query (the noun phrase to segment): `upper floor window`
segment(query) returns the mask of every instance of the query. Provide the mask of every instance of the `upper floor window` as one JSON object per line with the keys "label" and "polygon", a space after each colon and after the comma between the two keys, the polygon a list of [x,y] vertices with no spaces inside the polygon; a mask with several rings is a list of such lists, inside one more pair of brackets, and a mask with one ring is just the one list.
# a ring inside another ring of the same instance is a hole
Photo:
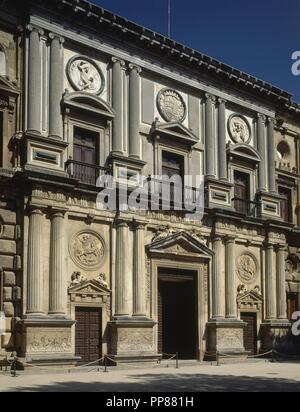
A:
{"label": "upper floor window", "polygon": [[0,45],[0,75],[5,76],[6,74],[6,56],[4,51],[2,47]]}
{"label": "upper floor window", "polygon": [[279,195],[283,197],[282,198],[280,202],[281,206],[281,215],[282,219],[286,222],[291,222],[292,220],[292,194],[290,189],[283,187],[279,187],[278,190]]}
{"label": "upper floor window", "polygon": [[170,178],[174,176],[179,176],[183,179],[184,171],[184,157],[170,152],[163,151],[162,154],[162,175],[166,175]]}
{"label": "upper floor window", "polygon": [[244,173],[239,171],[235,171],[234,174],[234,200],[235,210],[239,213],[241,213],[247,215],[249,214],[250,196],[250,177],[248,173]]}

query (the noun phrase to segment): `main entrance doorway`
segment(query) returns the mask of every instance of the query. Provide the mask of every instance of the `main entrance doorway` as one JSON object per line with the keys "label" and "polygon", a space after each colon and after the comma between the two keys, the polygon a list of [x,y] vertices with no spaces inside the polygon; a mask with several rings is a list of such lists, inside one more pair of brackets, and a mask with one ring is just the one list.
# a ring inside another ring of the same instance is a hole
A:
{"label": "main entrance doorway", "polygon": [[253,312],[248,312],[250,313],[244,312],[246,313],[241,313],[241,320],[247,323],[247,325],[244,329],[244,344],[245,350],[251,352],[251,354],[256,354],[257,352],[257,314]]}
{"label": "main entrance doorway", "polygon": [[158,278],[158,349],[159,353],[172,354],[178,352],[180,359],[195,359],[197,351],[197,329],[196,325],[197,319],[196,312],[197,314],[196,292],[197,288],[196,273],[191,271],[184,271],[165,269],[159,269]]}
{"label": "main entrance doorway", "polygon": [[75,329],[75,350],[76,356],[80,356],[83,362],[92,362],[97,360],[101,358],[101,345],[102,341],[101,339],[102,333],[101,308],[93,308],[77,307],[75,311],[76,324]]}

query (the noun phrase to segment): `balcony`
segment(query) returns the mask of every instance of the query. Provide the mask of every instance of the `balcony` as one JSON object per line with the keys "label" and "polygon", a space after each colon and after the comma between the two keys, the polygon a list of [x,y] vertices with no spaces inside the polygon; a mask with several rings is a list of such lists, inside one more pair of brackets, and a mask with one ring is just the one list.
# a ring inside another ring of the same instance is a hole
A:
{"label": "balcony", "polygon": [[260,203],[255,201],[246,200],[241,198],[236,197],[232,199],[235,211],[238,213],[248,217],[257,217],[259,212]]}
{"label": "balcony", "polygon": [[97,181],[100,176],[107,175],[111,175],[112,173],[110,169],[91,164],[87,164],[79,161],[72,160],[68,160],[65,165],[65,169],[68,174],[70,178],[77,179],[81,183],[93,186],[96,186]]}

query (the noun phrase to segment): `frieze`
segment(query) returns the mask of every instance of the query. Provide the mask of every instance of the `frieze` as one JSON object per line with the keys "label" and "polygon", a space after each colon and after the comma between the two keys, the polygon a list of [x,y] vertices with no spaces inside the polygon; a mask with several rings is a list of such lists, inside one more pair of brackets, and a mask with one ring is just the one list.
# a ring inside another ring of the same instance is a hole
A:
{"label": "frieze", "polygon": [[166,88],[161,90],[158,94],[157,99],[157,105],[160,115],[168,122],[176,122],[181,123],[185,120],[186,114],[186,105],[183,98],[179,93],[172,89]]}
{"label": "frieze", "polygon": [[68,63],[66,70],[68,79],[70,83],[74,90],[99,95],[103,92],[105,85],[105,80],[102,72],[99,66],[91,59],[87,57],[78,55],[71,58]]}
{"label": "frieze", "polygon": [[65,334],[60,330],[53,330],[45,335],[35,334],[28,336],[28,353],[46,353],[50,352],[59,353],[72,352],[71,338],[69,334]]}
{"label": "frieze", "polygon": [[104,259],[106,247],[103,239],[98,233],[91,231],[85,230],[87,231],[82,231],[74,235],[69,244],[69,249],[70,255],[75,264],[84,269],[88,270],[92,270],[96,269],[100,267]]}
{"label": "frieze", "polygon": [[140,329],[120,329],[118,335],[118,349],[121,351],[153,351],[153,334],[152,329],[138,328]]}

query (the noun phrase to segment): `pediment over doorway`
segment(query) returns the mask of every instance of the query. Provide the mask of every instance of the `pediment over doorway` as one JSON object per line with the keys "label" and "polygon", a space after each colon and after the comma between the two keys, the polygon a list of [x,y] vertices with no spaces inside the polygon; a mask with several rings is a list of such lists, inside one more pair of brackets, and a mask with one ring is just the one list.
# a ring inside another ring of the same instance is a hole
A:
{"label": "pediment over doorway", "polygon": [[238,295],[237,298],[237,302],[238,308],[244,310],[249,309],[260,310],[261,307],[263,303],[263,298],[261,294],[256,292],[253,290],[251,291],[247,291],[244,293]]}
{"label": "pediment over doorway", "polygon": [[111,291],[98,281],[94,279],[92,280],[86,280],[77,284],[71,285],[68,290],[68,292],[71,298],[71,301],[75,302],[94,301],[100,303],[106,303],[110,300]]}
{"label": "pediment over doorway", "polygon": [[202,242],[195,237],[183,231],[179,232],[173,233],[164,237],[161,237],[156,240],[154,240],[151,244],[147,246],[148,253],[153,254],[166,254],[175,256],[190,257],[197,257],[202,258],[211,259],[214,253]]}

